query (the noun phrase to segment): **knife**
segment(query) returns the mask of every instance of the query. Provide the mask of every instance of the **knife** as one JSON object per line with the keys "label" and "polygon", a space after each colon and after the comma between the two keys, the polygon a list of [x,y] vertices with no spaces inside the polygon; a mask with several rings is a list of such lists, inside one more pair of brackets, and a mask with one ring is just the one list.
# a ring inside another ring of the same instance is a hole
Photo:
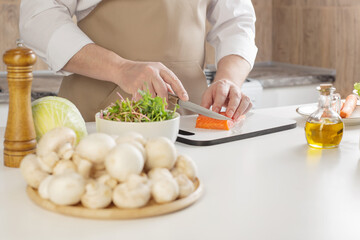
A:
{"label": "knife", "polygon": [[168,93],[168,101],[172,103],[173,104],[178,104],[179,106],[199,114],[215,119],[222,120],[233,120],[230,118],[225,116],[218,113],[212,111],[208,109],[196,104],[189,101],[183,101],[177,96],[171,93]]}

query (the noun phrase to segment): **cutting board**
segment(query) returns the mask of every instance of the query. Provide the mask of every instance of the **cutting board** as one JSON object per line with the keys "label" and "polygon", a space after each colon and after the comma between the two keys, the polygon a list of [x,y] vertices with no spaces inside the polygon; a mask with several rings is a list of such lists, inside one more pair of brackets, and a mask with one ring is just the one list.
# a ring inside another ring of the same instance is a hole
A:
{"label": "cutting board", "polygon": [[208,146],[218,144],[250,138],[286,130],[292,129],[296,127],[296,121],[291,119],[282,118],[258,113],[248,113],[246,119],[241,123],[237,125],[230,130],[212,130],[195,128],[196,119],[198,115],[193,115],[181,116],[179,133],[177,139],[178,142],[198,146]]}

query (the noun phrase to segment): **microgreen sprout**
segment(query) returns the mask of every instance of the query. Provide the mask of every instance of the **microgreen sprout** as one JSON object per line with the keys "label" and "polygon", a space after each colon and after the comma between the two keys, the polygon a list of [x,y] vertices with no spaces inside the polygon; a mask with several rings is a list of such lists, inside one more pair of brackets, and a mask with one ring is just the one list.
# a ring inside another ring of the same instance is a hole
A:
{"label": "microgreen sprout", "polygon": [[168,120],[174,118],[176,110],[180,106],[176,105],[173,111],[166,109],[167,104],[166,98],[162,98],[158,96],[153,98],[148,90],[144,91],[138,90],[139,94],[143,97],[137,101],[125,99],[118,93],[120,99],[113,103],[104,110],[100,111],[100,117],[107,120],[117,121],[124,122],[152,122]]}

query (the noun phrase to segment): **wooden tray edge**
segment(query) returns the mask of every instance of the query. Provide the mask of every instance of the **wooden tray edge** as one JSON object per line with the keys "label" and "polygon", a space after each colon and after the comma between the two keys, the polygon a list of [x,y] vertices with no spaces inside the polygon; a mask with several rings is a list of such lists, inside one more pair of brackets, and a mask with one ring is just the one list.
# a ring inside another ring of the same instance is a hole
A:
{"label": "wooden tray edge", "polygon": [[159,204],[149,205],[141,208],[135,209],[123,209],[112,207],[113,208],[97,209],[89,209],[78,205],[74,206],[61,206],[54,203],[48,200],[41,198],[37,191],[28,185],[26,190],[27,194],[32,201],[39,206],[47,210],[65,215],[82,218],[115,220],[116,219],[133,219],[144,218],[162,215],[178,211],[186,208],[193,204],[200,199],[202,195],[204,190],[203,185],[197,178],[195,181],[196,190],[191,194],[185,198],[179,199],[169,203],[163,204]]}

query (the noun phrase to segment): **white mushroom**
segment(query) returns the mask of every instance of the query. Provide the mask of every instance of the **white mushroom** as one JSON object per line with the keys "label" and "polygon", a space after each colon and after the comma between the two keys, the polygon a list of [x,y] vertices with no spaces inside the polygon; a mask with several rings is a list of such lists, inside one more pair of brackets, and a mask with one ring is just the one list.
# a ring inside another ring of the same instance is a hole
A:
{"label": "white mushroom", "polygon": [[194,192],[195,187],[192,181],[184,174],[180,174],[174,178],[178,184],[179,188],[179,197],[182,198],[186,197],[192,193],[193,192]]}
{"label": "white mushroom", "polygon": [[42,181],[48,176],[48,173],[47,173],[41,169],[38,160],[37,156],[33,154],[29,154],[24,157],[21,162],[20,167],[21,172],[28,185],[32,187],[37,189]]}
{"label": "white mushroom", "polygon": [[173,177],[169,170],[165,168],[155,168],[150,171],[149,170],[148,176],[152,183],[151,190],[152,195],[156,203],[163,203],[170,202],[176,199],[179,195],[179,187],[176,181]]}
{"label": "white mushroom", "polygon": [[57,127],[45,133],[41,138],[37,146],[37,156],[39,157],[39,161],[41,168],[45,171],[51,173],[53,168],[58,160],[61,158],[70,159],[73,153],[73,147],[76,141],[76,136],[75,132],[71,129],[66,127]]}
{"label": "white mushroom", "polygon": [[170,202],[176,199],[179,195],[179,187],[175,179],[173,178],[163,178],[152,182],[151,193],[156,203],[165,203]]}
{"label": "white mushroom", "polygon": [[106,207],[111,203],[112,199],[112,192],[110,187],[102,183],[98,182],[91,182],[87,184],[86,184],[85,188],[86,190],[85,194],[81,197],[81,202],[85,207],[93,209],[105,208]]}
{"label": "white mushroom", "polygon": [[134,140],[138,142],[144,146],[146,142],[146,140],[141,134],[134,132],[128,132],[123,135],[116,138],[116,142],[117,144],[126,143],[130,141],[134,141]]}
{"label": "white mushroom", "polygon": [[113,201],[116,206],[120,208],[138,208],[146,205],[149,200],[151,196],[151,192],[150,188],[149,183],[146,177],[141,176],[137,175],[131,175],[126,182],[118,185],[113,191]]}
{"label": "white mushroom", "polygon": [[55,152],[51,152],[46,155],[47,156],[39,157],[38,159],[40,167],[45,171],[49,173],[52,173],[53,169],[56,164],[60,159],[57,153]]}
{"label": "white mushroom", "polygon": [[108,186],[112,189],[113,189],[117,186],[118,182],[115,178],[111,177],[110,175],[106,173],[106,174],[103,175],[97,178],[96,180],[100,183],[104,184]]}
{"label": "white mushroom", "polygon": [[55,175],[48,175],[40,184],[38,190],[39,195],[44,199],[49,199],[49,193],[48,189],[49,189],[48,187],[50,182],[54,176]]}
{"label": "white mushroom", "polygon": [[75,172],[66,172],[60,175],[54,175],[54,176],[49,183],[48,187],[49,195],[49,199],[56,204],[61,205],[71,205],[75,204],[79,202],[85,190],[85,182],[82,176]]}
{"label": "white mushroom", "polygon": [[146,162],[146,152],[145,148],[140,142],[135,140],[130,140],[132,141],[126,142],[136,147],[142,154],[145,162]]}
{"label": "white mushroom", "polygon": [[179,155],[176,160],[175,167],[175,169],[181,173],[185,174],[190,180],[194,181],[197,175],[197,167],[193,160],[188,156],[186,155]]}
{"label": "white mushroom", "polygon": [[155,181],[160,180],[164,178],[173,178],[173,176],[167,168],[155,168],[148,172],[148,176],[150,180]]}
{"label": "white mushroom", "polygon": [[111,176],[115,178],[121,182],[125,181],[132,174],[140,174],[143,168],[144,164],[144,159],[141,153],[137,148],[130,144],[125,143],[118,145],[110,151],[110,152],[106,157],[105,161],[105,165],[106,169]]}
{"label": "white mushroom", "polygon": [[76,167],[77,165],[77,172],[85,178],[89,178],[90,174],[90,173],[92,169],[93,164],[89,161],[84,159],[81,159],[81,160],[77,162]]}
{"label": "white mushroom", "polygon": [[146,143],[145,148],[147,157],[146,164],[146,168],[148,169],[157,168],[166,168],[170,169],[174,166],[176,159],[176,149],[173,143],[168,139],[164,137],[160,137],[158,138],[151,139]]}
{"label": "white mushroom", "polygon": [[58,154],[60,159],[68,160],[71,159],[72,155],[73,155],[74,151],[72,144],[68,143],[65,144],[59,149]]}
{"label": "white mushroom", "polygon": [[73,161],[67,160],[62,160],[58,161],[53,170],[53,174],[56,175],[62,174],[63,173],[67,171],[76,171],[76,166]]}
{"label": "white mushroom", "polygon": [[87,136],[81,140],[76,148],[76,152],[79,156],[80,157],[89,161],[95,164],[102,164],[104,161],[105,157],[112,148],[116,146],[115,140],[110,136],[106,134],[102,133],[94,133]]}
{"label": "white mushroom", "polygon": [[80,157],[80,155],[75,152],[72,157],[72,159],[76,166],[77,170],[77,172],[85,178],[89,178],[91,173],[94,171],[94,164],[91,162],[87,160]]}

